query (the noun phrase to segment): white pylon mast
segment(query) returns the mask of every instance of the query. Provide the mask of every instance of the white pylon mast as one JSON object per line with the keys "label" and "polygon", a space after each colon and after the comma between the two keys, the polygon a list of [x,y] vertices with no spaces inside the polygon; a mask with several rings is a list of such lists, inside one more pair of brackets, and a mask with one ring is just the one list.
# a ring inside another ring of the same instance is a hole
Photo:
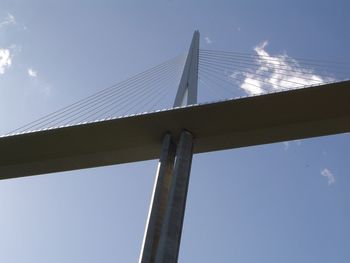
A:
{"label": "white pylon mast", "polygon": [[197,104],[197,97],[198,75],[198,63],[199,41],[200,36],[199,31],[194,31],[193,37],[189,51],[187,57],[183,72],[175,99],[174,103],[174,107],[185,105]]}

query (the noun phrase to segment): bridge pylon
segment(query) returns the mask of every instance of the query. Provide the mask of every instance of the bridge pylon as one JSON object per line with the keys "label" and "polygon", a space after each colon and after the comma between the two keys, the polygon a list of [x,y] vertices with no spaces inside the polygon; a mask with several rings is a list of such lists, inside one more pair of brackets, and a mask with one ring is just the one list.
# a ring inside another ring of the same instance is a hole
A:
{"label": "bridge pylon", "polygon": [[[139,263],[177,263],[186,203],[192,159],[194,138],[192,133],[184,127],[182,131],[174,137],[174,134],[166,133],[164,137],[151,202]],[[174,103],[174,107],[193,104],[197,103],[198,69],[199,37],[199,31],[195,31],[193,37],[181,78]],[[176,136],[180,139],[175,140]]]}

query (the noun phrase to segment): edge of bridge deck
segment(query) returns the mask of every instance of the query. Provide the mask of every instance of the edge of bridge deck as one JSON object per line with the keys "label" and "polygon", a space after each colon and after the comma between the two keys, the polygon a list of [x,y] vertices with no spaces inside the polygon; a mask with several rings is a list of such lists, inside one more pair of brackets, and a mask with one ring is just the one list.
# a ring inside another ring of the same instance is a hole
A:
{"label": "edge of bridge deck", "polygon": [[163,135],[168,131],[176,137],[184,129],[191,131],[195,137],[194,153],[200,153],[282,141],[349,132],[350,128],[350,81],[336,83],[257,96],[178,108],[174,109],[80,125],[10,136],[0,138],[0,179],[12,178],[47,173],[101,166],[154,159],[159,157]]}

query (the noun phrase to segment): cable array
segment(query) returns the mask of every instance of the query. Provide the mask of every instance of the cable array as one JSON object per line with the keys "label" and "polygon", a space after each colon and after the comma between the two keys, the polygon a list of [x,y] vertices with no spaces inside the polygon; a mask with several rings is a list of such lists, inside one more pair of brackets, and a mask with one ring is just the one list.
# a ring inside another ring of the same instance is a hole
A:
{"label": "cable array", "polygon": [[244,95],[255,95],[264,93],[310,86],[339,81],[340,80],[349,79],[350,68],[350,64],[345,62],[328,61],[311,59],[294,59],[286,55],[272,56],[264,51],[256,54],[199,49],[199,85],[213,96],[220,98],[235,97]]}
{"label": "cable array", "polygon": [[99,121],[142,112],[147,112],[166,107],[171,107],[183,68],[185,59],[185,55],[180,55],[163,63],[134,76],[126,80],[102,90],[74,103],[18,128],[9,133],[8,135],[30,132],[47,129],[75,125],[90,122]]}
{"label": "cable array", "polygon": [[[264,51],[254,54],[200,49],[198,73],[199,79],[199,101],[212,101],[216,99],[224,99],[246,95],[254,95],[286,89],[298,88],[338,81],[342,79],[349,79],[350,64],[342,62],[307,59],[294,59],[285,55],[273,56]],[[102,90],[85,98],[14,130],[9,135],[62,127],[100,121],[143,112],[148,112],[164,108],[171,108],[179,83],[184,66],[186,55],[181,55],[149,69],[126,80]]]}

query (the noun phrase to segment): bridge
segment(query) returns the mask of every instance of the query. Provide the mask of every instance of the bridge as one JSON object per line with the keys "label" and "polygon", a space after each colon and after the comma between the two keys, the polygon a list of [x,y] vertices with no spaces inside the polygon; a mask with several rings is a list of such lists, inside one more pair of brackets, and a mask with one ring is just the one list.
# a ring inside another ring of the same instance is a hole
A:
{"label": "bridge", "polygon": [[[192,154],[298,139],[348,132],[350,131],[350,81],[338,81],[332,80],[328,83],[304,74],[302,79],[285,79],[277,83],[288,88],[264,94],[219,100],[211,102],[198,103],[198,79],[209,87],[215,85],[221,86],[228,79],[214,79],[223,72],[221,65],[233,65],[244,73],[243,69],[251,66],[252,60],[241,54],[203,50],[199,50],[199,32],[195,31],[189,51],[185,56],[177,57],[120,84],[109,88],[24,126],[0,138],[0,179],[7,179],[63,171],[154,159],[160,159],[153,196],[140,258],[140,262],[177,262],[192,158]],[[151,110],[140,113],[137,108],[141,103],[154,104],[154,100],[162,99],[170,93],[169,89],[158,89],[174,82],[178,65],[180,69],[180,78],[173,105],[165,109]],[[285,65],[277,65],[280,74],[284,75],[291,74]],[[255,75],[263,82],[266,81],[263,71],[255,71]],[[133,106],[128,98],[137,96],[141,99]],[[134,112],[120,113],[127,107],[136,108]],[[109,112],[110,116],[97,118],[104,112]],[[231,79],[239,78],[239,74],[230,74]],[[310,85],[304,85],[306,79]],[[261,88],[252,83],[252,87]],[[151,99],[146,98],[151,93]],[[122,106],[119,110],[116,105]]]}

